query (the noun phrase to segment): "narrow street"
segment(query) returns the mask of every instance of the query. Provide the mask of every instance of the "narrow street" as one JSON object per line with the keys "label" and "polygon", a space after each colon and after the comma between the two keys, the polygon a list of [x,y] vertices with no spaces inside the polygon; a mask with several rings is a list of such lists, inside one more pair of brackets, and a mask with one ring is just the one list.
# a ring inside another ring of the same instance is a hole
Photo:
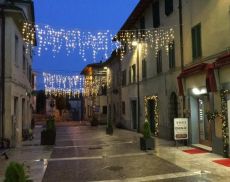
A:
{"label": "narrow street", "polygon": [[[189,154],[186,154],[181,150],[189,147],[181,147],[177,148],[173,146],[170,147],[168,142],[164,147],[164,141],[158,140],[158,144],[156,146],[156,151],[152,151],[144,152],[139,149],[139,134],[124,130],[115,130],[114,135],[110,136],[106,135],[104,127],[77,126],[63,126],[57,128],[57,136],[56,145],[53,149],[50,159],[48,159],[48,165],[42,182],[66,181],[64,182],[85,181],[167,181],[209,181],[209,179],[216,180],[218,179],[222,181],[227,178],[212,174],[209,168],[206,158],[211,156],[214,157],[221,157],[213,154],[199,154],[195,160],[192,156],[189,160]],[[218,172],[218,168],[214,169],[217,164],[212,163],[214,171]],[[199,160],[200,156],[204,160]]]}

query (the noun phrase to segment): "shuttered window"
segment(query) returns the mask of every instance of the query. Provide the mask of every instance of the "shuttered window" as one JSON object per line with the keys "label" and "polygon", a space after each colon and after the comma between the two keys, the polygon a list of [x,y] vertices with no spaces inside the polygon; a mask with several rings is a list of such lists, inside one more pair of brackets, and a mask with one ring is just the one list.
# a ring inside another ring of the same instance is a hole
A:
{"label": "shuttered window", "polygon": [[202,56],[201,37],[201,24],[199,24],[195,26],[192,29],[192,49],[193,59],[196,59],[201,57]]}
{"label": "shuttered window", "polygon": [[169,16],[173,11],[173,0],[165,0],[165,12],[166,16]]}
{"label": "shuttered window", "polygon": [[159,5],[159,1],[157,1],[153,3],[152,7],[153,21],[153,27],[156,28],[160,26],[160,12],[159,7],[160,9]]}

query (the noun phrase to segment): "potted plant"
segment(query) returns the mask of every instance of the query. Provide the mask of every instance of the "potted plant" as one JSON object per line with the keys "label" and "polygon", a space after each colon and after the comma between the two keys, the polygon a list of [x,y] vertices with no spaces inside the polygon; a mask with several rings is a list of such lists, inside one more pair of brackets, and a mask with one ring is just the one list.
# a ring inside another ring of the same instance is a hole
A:
{"label": "potted plant", "polygon": [[111,135],[113,134],[113,126],[110,119],[109,118],[106,129],[106,134]]}
{"label": "potted plant", "polygon": [[32,180],[29,180],[29,176],[27,176],[25,171],[24,166],[23,164],[20,164],[16,162],[11,162],[7,168],[5,173],[5,177],[4,182],[15,182],[19,181],[22,182],[28,182]]}
{"label": "potted plant", "polygon": [[41,133],[41,145],[54,145],[55,143],[56,137],[56,133],[55,120],[53,116],[50,116],[46,123],[46,129],[44,129]]}
{"label": "potted plant", "polygon": [[154,144],[154,139],[151,135],[150,123],[147,121],[145,121],[144,123],[143,134],[142,132],[143,136],[140,139],[140,149],[143,150],[153,150],[154,148],[155,142]]}
{"label": "potted plant", "polygon": [[93,115],[90,122],[91,122],[91,126],[98,126],[99,123],[97,117],[94,115]]}

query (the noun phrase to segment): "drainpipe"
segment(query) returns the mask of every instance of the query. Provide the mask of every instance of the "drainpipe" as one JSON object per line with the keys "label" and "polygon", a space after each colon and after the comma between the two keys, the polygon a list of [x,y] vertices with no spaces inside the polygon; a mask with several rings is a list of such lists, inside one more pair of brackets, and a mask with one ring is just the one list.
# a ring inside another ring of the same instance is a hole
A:
{"label": "drainpipe", "polygon": [[2,107],[1,120],[2,133],[2,137],[3,139],[5,135],[4,132],[4,123],[5,107],[5,17],[4,10],[5,9],[1,8],[1,17],[2,21],[1,34],[1,50],[2,54],[1,59],[2,60],[1,65],[2,68],[1,73],[1,81],[2,85],[0,86],[2,86],[1,90],[2,94],[2,104],[1,102]]}
{"label": "drainpipe", "polygon": [[[179,0],[179,19],[180,35],[180,48],[181,64],[181,73],[184,69],[184,50],[183,43],[184,45],[183,34],[183,19],[182,4],[182,0]],[[184,118],[185,101],[185,97],[183,93],[183,99],[182,103],[183,101],[183,105],[182,107],[183,111],[182,113]]]}

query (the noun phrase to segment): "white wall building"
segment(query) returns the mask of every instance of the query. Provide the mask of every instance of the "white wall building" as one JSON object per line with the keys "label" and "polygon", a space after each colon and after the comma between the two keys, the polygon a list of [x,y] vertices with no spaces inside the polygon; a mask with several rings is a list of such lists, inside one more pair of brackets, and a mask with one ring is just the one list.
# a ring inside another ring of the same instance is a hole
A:
{"label": "white wall building", "polygon": [[[139,38],[138,45],[126,51],[121,67],[122,75],[122,100],[125,110],[122,114],[123,123],[130,129],[135,130],[141,130],[143,122],[147,119],[150,123],[152,132],[161,137],[169,139],[173,139],[173,117],[189,117],[189,143],[194,145],[199,144],[209,146],[214,153],[223,153],[223,151],[229,149],[229,143],[230,107],[230,56],[229,52],[230,42],[229,36],[230,26],[229,0],[218,1],[214,0],[205,1],[195,0],[141,0],[118,33],[118,39],[123,30],[137,30],[141,33],[145,29],[149,30],[153,29],[170,28],[174,28],[174,40],[170,47],[168,54],[163,48],[160,50],[155,47],[152,48],[148,47],[147,53],[143,48],[146,44]],[[207,113],[219,112],[217,113],[213,122],[207,117]]]}
{"label": "white wall building", "polygon": [[31,93],[32,92],[31,83],[32,52],[29,48],[27,49],[25,44],[23,40],[22,30],[23,22],[34,22],[34,10],[33,1],[5,1],[1,3],[1,10],[3,15],[2,20],[1,29],[4,31],[0,33],[4,39],[1,51],[3,55],[4,67],[4,107],[5,111],[3,114],[3,136],[11,140],[11,145],[14,146],[18,145],[22,140],[22,130],[30,128],[31,123],[32,107],[31,103],[32,98]]}

